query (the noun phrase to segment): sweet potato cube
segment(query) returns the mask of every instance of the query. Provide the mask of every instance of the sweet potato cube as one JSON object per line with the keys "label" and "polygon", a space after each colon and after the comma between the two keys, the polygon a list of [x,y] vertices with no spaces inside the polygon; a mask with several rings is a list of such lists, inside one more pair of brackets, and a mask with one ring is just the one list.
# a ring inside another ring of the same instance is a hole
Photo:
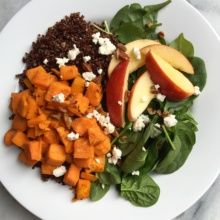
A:
{"label": "sweet potato cube", "polygon": [[27,128],[27,120],[24,118],[16,114],[14,118],[13,119],[12,124],[12,128],[16,130],[23,131],[25,131]]}
{"label": "sweet potato cube", "polygon": [[21,148],[24,149],[28,142],[29,141],[27,137],[23,132],[19,131],[17,131],[14,135],[11,141],[12,141],[12,143]]}
{"label": "sweet potato cube", "polygon": [[16,132],[15,130],[11,129],[7,131],[4,136],[4,144],[8,146],[13,145],[12,139],[14,135]]}
{"label": "sweet potato cube", "polygon": [[47,118],[45,114],[40,114],[40,115],[34,118],[28,120],[27,122],[27,126],[31,128],[31,127],[35,127],[39,125],[40,123],[45,122]]}
{"label": "sweet potato cube", "polygon": [[64,183],[70,186],[75,186],[77,183],[79,179],[80,174],[80,170],[76,165],[72,164],[71,164],[69,168],[64,177]]}
{"label": "sweet potato cube", "polygon": [[59,140],[57,132],[55,130],[51,129],[51,130],[44,132],[43,139],[43,140],[49,144],[58,144],[59,142]]}
{"label": "sweet potato cube", "polygon": [[38,162],[36,161],[30,160],[29,157],[28,159],[24,151],[21,151],[18,157],[19,160],[23,163],[28,166],[33,166]]}
{"label": "sweet potato cube", "polygon": [[27,137],[31,139],[35,139],[36,138],[35,133],[35,128],[28,128],[27,133]]}
{"label": "sweet potato cube", "polygon": [[27,109],[26,119],[31,119],[37,116],[38,111],[38,107],[36,102],[34,98],[32,96],[28,96],[27,100],[28,104],[28,111]]}
{"label": "sweet potato cube", "polygon": [[47,101],[52,101],[53,97],[54,96],[58,94],[63,93],[65,97],[65,98],[70,95],[71,91],[71,88],[67,85],[64,84],[60,82],[53,82],[50,86],[46,94],[45,99]]}
{"label": "sweet potato cube", "polygon": [[53,170],[56,169],[56,166],[53,166],[49,164],[45,163],[41,163],[41,174],[46,175],[53,175]]}
{"label": "sweet potato cube", "polygon": [[42,137],[38,138],[38,139],[41,145],[42,151],[42,157],[44,157],[47,152],[50,145],[50,144],[44,141]]}
{"label": "sweet potato cube", "polygon": [[84,136],[88,131],[88,129],[92,127],[97,126],[97,123],[95,119],[85,118],[87,117],[82,117],[80,118],[74,119],[72,123],[72,127],[75,132],[79,133],[80,136]]}
{"label": "sweet potato cube", "polygon": [[91,182],[89,180],[79,179],[79,180],[76,187],[76,199],[79,200],[85,199],[89,197],[90,193]]}
{"label": "sweet potato cube", "polygon": [[92,161],[90,164],[89,169],[90,172],[103,172],[105,168],[105,157],[104,155],[102,156],[96,156]]}
{"label": "sweet potato cube", "polygon": [[71,93],[72,95],[76,95],[80,93],[84,93],[83,92],[85,88],[85,80],[81,77],[76,77],[73,82],[71,86]]}
{"label": "sweet potato cube", "polygon": [[47,89],[54,80],[54,77],[46,72],[44,68],[41,66],[40,66],[27,70],[26,75],[27,77],[34,86],[44,89]]}
{"label": "sweet potato cube", "polygon": [[44,90],[40,88],[36,88],[34,92],[33,91],[33,95],[35,98],[36,102],[38,106],[44,106],[45,104],[45,100],[46,90]]}
{"label": "sweet potato cube", "polygon": [[[76,94],[78,95],[75,95],[72,101],[71,106],[74,105],[72,106],[76,108],[74,109],[77,109],[80,113],[85,114],[89,106],[89,102],[88,98],[87,98],[80,93]],[[69,109],[70,111],[72,110],[70,109]]]}
{"label": "sweet potato cube", "polygon": [[91,164],[93,159],[90,158],[86,159],[80,159],[74,158],[74,165],[75,163],[77,167],[82,168],[89,168],[90,167],[90,163]]}
{"label": "sweet potato cube", "polygon": [[90,104],[96,107],[97,106],[99,105],[102,99],[102,91],[100,86],[93,82],[90,82],[89,86],[86,91],[85,95],[89,100]]}
{"label": "sweet potato cube", "polygon": [[97,179],[98,178],[94,175],[89,173],[83,172],[81,172],[80,177],[82,179],[88,180],[92,182],[96,181]]}
{"label": "sweet potato cube", "polygon": [[71,80],[77,77],[78,76],[79,76],[78,68],[74,65],[70,66],[65,66],[67,65],[63,66],[60,69],[60,78],[63,80]]}
{"label": "sweet potato cube", "polygon": [[42,157],[42,145],[40,141],[29,141],[29,143],[27,145],[25,152],[26,152],[27,158],[29,158],[31,160],[37,161],[41,161]]}
{"label": "sweet potato cube", "polygon": [[107,154],[110,150],[111,148],[111,143],[109,137],[105,136],[107,137],[104,139],[105,140],[95,145],[94,146],[95,155],[99,156]]}
{"label": "sweet potato cube", "polygon": [[95,145],[105,140],[106,136],[102,130],[101,130],[99,126],[95,126],[88,129],[88,138],[91,145]]}
{"label": "sweet potato cube", "polygon": [[85,138],[81,138],[77,139],[74,143],[74,151],[73,155],[75,155],[72,157],[76,158],[83,159],[93,158],[94,156],[94,147],[90,145],[87,139]]}
{"label": "sweet potato cube", "polygon": [[23,93],[23,94],[20,98],[20,100],[18,104],[16,112],[18,112],[16,113],[20,115],[20,116],[25,118],[27,114],[29,106],[28,105],[28,95],[25,94],[27,93]]}
{"label": "sweet potato cube", "polygon": [[47,163],[54,166],[58,166],[62,165],[65,161],[66,157],[64,147],[61,145],[55,144],[51,144],[48,149],[47,156]]}

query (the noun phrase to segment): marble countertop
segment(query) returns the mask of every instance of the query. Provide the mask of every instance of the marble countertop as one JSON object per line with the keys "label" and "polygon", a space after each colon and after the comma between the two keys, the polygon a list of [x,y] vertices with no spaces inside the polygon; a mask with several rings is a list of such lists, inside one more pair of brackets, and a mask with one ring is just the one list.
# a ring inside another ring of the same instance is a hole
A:
{"label": "marble countertop", "polygon": [[[209,190],[203,195],[201,199],[194,204],[191,208],[187,210],[174,220],[219,220],[220,218],[220,175],[218,178]],[[15,200],[4,188],[0,182],[0,219],[5,220],[40,220],[24,208],[18,203]],[[187,0],[194,6],[207,18],[217,31],[220,35],[220,0]],[[4,26],[15,13],[30,0],[0,0],[0,31]]]}

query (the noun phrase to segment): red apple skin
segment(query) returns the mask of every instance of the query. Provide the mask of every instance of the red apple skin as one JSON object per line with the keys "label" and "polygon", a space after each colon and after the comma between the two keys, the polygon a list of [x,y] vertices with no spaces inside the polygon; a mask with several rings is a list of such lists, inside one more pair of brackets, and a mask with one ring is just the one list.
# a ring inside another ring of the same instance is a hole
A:
{"label": "red apple skin", "polygon": [[[127,60],[123,60],[116,66],[111,75],[107,83],[106,90],[106,102],[111,121],[116,127],[123,127],[125,124],[125,93],[127,90],[128,78],[129,72],[128,74],[127,69],[129,61]],[[118,104],[119,101],[122,102],[122,105]]]}
{"label": "red apple skin", "polygon": [[154,83],[160,85],[160,93],[166,96],[168,100],[173,101],[180,101],[192,95],[191,93],[188,93],[184,91],[172,82],[163,71],[154,58],[151,52],[148,52],[146,56],[146,66],[151,78]]}

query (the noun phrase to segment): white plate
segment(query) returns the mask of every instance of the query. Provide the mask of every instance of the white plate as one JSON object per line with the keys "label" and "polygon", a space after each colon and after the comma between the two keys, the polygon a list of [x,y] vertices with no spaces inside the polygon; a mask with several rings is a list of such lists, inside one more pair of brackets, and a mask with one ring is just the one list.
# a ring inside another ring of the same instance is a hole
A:
{"label": "white plate", "polygon": [[[148,208],[141,208],[133,206],[128,202],[119,197],[114,190],[108,193],[106,197],[100,201],[95,203],[91,202],[83,202],[71,203],[72,194],[67,188],[50,181],[45,183],[40,180],[38,170],[32,170],[18,163],[17,159],[17,149],[0,146],[0,177],[2,182],[9,192],[25,207],[36,215],[43,219],[69,219],[74,218],[104,220],[121,219],[142,219],[161,220],[170,219],[178,215],[192,205],[211,185],[219,173],[220,163],[220,147],[219,130],[220,118],[219,114],[220,110],[220,103],[218,99],[220,77],[219,70],[220,42],[216,33],[204,18],[192,7],[186,2],[182,0],[175,0],[168,7],[159,14],[159,19],[163,24],[162,28],[166,34],[167,39],[171,40],[182,32],[192,41],[195,47],[196,55],[202,57],[206,62],[208,74],[208,81],[205,90],[196,102],[194,110],[195,116],[199,123],[199,131],[197,134],[197,142],[189,158],[186,163],[180,170],[173,174],[156,176],[155,179],[161,189],[161,195],[159,201],[155,206]],[[33,40],[35,40],[38,33],[44,33],[47,27],[53,25],[58,20],[72,12],[80,11],[88,19],[98,20],[109,19],[114,15],[117,10],[126,4],[134,2],[134,0],[115,0],[109,1],[95,0],[91,1],[85,0],[67,0],[63,1],[59,0],[33,0],[20,11],[9,23],[2,32],[0,36],[0,58],[1,84],[0,91],[1,97],[0,102],[1,110],[0,119],[1,125],[0,129],[2,137],[10,125],[8,118],[10,114],[8,110],[9,97],[15,86],[14,74],[21,72],[24,67],[21,61],[22,56],[29,48]],[[160,2],[160,0],[154,0],[150,1],[142,0],[137,1],[143,4]]]}

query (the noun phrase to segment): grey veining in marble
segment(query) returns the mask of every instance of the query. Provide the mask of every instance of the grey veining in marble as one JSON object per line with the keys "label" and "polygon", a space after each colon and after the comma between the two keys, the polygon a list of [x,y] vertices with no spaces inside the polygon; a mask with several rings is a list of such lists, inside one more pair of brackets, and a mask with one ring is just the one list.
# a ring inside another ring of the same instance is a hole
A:
{"label": "grey veining in marble", "polygon": [[[213,185],[203,197],[198,201],[189,209],[175,219],[176,220],[220,220],[220,175]],[[0,182],[0,220],[38,220],[38,218],[33,215],[25,209],[11,197],[11,196],[4,188]],[[191,4],[195,6],[211,23],[220,35],[220,0],[188,0]],[[0,0],[0,31],[9,20],[22,6],[26,4],[30,0]]]}

